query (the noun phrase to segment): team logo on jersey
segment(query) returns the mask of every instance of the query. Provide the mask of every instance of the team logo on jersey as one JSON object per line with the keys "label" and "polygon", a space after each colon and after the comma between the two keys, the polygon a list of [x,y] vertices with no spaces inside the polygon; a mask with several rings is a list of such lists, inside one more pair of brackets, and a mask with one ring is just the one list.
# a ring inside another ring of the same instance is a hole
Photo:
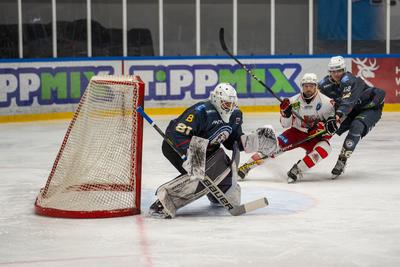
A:
{"label": "team logo on jersey", "polygon": [[240,124],[241,120],[239,117],[237,117],[235,123],[236,124]]}
{"label": "team logo on jersey", "polygon": [[351,90],[351,86],[350,85],[345,87],[344,86],[343,93],[345,93],[352,91]]}
{"label": "team logo on jersey", "polygon": [[213,122],[212,120],[212,125],[218,125],[223,123],[223,121],[221,120],[214,120]]}
{"label": "team logo on jersey", "polygon": [[219,132],[219,136],[218,134],[214,139],[213,138],[210,142],[211,145],[220,144],[224,142],[224,141],[228,139],[229,135],[229,132],[225,131],[220,133]]}
{"label": "team logo on jersey", "polygon": [[227,140],[232,131],[232,129],[231,127],[226,125],[227,126],[223,126],[219,129],[212,135],[208,138],[210,141],[209,143],[212,145],[216,144],[220,144]]}
{"label": "team logo on jersey", "polygon": [[291,105],[294,110],[299,110],[300,108],[300,102],[298,101],[291,104]]}
{"label": "team logo on jersey", "polygon": [[321,103],[319,103],[316,105],[316,109],[317,111],[321,109]]}

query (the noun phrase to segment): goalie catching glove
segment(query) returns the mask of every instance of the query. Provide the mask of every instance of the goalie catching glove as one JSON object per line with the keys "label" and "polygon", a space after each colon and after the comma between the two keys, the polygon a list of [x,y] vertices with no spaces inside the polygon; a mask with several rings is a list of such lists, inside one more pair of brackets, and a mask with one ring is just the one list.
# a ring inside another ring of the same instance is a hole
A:
{"label": "goalie catching glove", "polygon": [[264,155],[268,155],[272,154],[276,151],[278,146],[276,137],[274,129],[271,125],[266,125],[266,126],[259,128],[253,133],[246,135],[241,135],[241,141],[243,146],[246,153],[259,152]]}

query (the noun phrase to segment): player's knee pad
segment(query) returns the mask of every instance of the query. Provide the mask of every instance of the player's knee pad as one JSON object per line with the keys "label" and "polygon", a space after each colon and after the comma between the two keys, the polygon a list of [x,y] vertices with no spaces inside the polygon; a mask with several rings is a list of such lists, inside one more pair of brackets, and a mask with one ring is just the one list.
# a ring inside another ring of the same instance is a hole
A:
{"label": "player's knee pad", "polygon": [[299,167],[301,171],[305,171],[311,168],[324,159],[328,156],[332,149],[331,148],[330,144],[326,141],[319,141],[314,147],[313,151],[306,155],[303,159],[299,164],[298,167]]}
{"label": "player's knee pad", "polygon": [[349,134],[357,136],[365,136],[368,131],[368,130],[365,124],[360,120],[356,119],[351,123],[349,131]]}
{"label": "player's knee pad", "polygon": [[349,132],[344,142],[343,147],[345,151],[353,151],[360,140],[361,138],[367,134],[368,130],[365,124],[360,120],[354,120],[351,125]]}

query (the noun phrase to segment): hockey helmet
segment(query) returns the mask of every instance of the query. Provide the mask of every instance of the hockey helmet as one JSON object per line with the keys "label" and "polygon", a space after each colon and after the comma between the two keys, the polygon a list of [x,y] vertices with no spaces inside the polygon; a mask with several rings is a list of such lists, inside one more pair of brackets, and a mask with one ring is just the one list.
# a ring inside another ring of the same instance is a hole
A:
{"label": "hockey helmet", "polygon": [[[307,100],[312,99],[316,96],[317,92],[318,81],[317,76],[315,73],[305,73],[301,80],[302,94],[303,98]],[[315,85],[314,87],[308,86],[303,86],[307,84],[311,84]]]}
{"label": "hockey helmet", "polygon": [[305,73],[302,78],[301,81],[301,86],[302,86],[307,83],[312,84],[313,84],[317,85],[318,83],[317,75],[314,73]]}
{"label": "hockey helmet", "polygon": [[330,72],[333,71],[341,70],[345,71],[346,67],[344,58],[341,56],[335,56],[331,58],[328,64],[328,69]]}
{"label": "hockey helmet", "polygon": [[210,98],[211,102],[216,109],[219,114],[224,122],[228,123],[231,115],[235,108],[237,107],[238,101],[236,90],[228,83],[219,83],[215,88],[212,92],[211,91]]}

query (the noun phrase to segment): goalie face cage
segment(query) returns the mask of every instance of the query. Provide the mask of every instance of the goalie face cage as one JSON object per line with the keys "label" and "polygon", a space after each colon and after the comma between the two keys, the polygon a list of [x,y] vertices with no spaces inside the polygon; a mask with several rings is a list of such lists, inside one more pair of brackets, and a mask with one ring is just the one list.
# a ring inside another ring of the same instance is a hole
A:
{"label": "goalie face cage", "polygon": [[76,218],[95,218],[114,217],[132,215],[140,213],[141,169],[143,122],[141,117],[136,111],[137,106],[143,106],[144,90],[144,84],[138,76],[95,76],[91,80],[81,99],[68,128],[46,184],[40,191],[35,203],[35,212],[40,215],[55,217]]}

